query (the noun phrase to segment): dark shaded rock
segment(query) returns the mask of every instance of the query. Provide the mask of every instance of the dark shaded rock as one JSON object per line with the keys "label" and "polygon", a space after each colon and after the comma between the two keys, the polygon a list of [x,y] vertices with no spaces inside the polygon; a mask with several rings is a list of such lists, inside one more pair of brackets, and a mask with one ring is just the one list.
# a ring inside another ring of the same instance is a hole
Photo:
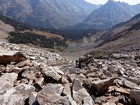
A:
{"label": "dark shaded rock", "polygon": [[140,98],[139,100],[140,96],[140,88],[138,89],[133,89],[130,93],[131,105],[140,105]]}
{"label": "dark shaded rock", "polygon": [[12,63],[10,62],[18,63],[22,61],[28,60],[27,59],[23,53],[15,51],[10,51],[2,50],[4,51],[0,51],[0,64],[6,65]]}
{"label": "dark shaded rock", "polygon": [[92,87],[94,87],[98,93],[99,94],[103,94],[108,90],[109,86],[111,86],[113,83],[115,79],[116,78],[109,78],[111,79],[107,79],[95,81],[91,83]]}

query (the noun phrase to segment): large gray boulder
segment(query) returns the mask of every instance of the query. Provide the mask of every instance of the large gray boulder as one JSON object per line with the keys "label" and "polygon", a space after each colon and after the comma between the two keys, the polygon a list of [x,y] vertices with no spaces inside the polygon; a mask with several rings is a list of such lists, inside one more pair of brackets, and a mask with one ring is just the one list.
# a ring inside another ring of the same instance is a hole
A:
{"label": "large gray boulder", "polygon": [[20,84],[20,85],[5,91],[1,92],[0,97],[0,105],[24,105],[25,103],[25,102],[32,93],[35,92],[35,88],[32,86],[31,86],[24,84]]}
{"label": "large gray boulder", "polygon": [[93,105],[94,103],[90,95],[87,91],[82,85],[78,79],[75,79],[73,82],[72,89],[72,93],[74,101],[77,101],[75,102],[79,105],[83,105],[82,104],[84,101],[84,105],[87,105],[85,104],[89,105]]}
{"label": "large gray boulder", "polygon": [[13,73],[7,73],[3,75],[0,77],[0,91],[4,91],[12,88],[17,79],[18,75],[19,74]]}
{"label": "large gray boulder", "polygon": [[45,73],[46,77],[50,77],[55,80],[57,81],[61,81],[60,80],[62,76],[61,75],[65,74],[59,69],[55,67],[50,67],[52,66],[48,67],[47,67],[45,71]]}
{"label": "large gray boulder", "polygon": [[61,93],[62,93],[64,87],[60,84],[48,84],[38,93],[37,98],[37,100],[40,105],[54,105],[54,103],[55,103],[61,99],[62,99]]}

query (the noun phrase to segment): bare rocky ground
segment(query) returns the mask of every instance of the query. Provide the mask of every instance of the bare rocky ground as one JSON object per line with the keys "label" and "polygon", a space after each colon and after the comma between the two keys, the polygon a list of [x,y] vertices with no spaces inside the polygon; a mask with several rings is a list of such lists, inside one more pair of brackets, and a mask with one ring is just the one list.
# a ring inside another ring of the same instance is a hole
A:
{"label": "bare rocky ground", "polygon": [[3,41],[8,42],[7,37],[10,35],[7,33],[14,31],[15,29],[11,26],[7,24],[6,24],[0,20],[0,41],[2,42]]}
{"label": "bare rocky ground", "polygon": [[62,57],[58,54],[50,52],[44,49],[31,47],[24,45],[19,45],[2,42],[0,44],[0,105],[140,105],[140,53],[138,52],[136,53],[132,52],[128,54],[113,54],[109,56],[104,57],[102,56],[98,57],[94,57],[88,54],[82,57],[77,60],[77,68],[73,62]]}

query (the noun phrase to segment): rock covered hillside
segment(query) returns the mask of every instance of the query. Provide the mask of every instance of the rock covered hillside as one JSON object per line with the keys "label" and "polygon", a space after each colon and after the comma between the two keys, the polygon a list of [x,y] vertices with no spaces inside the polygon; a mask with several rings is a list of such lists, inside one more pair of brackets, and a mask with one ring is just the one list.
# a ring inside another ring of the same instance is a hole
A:
{"label": "rock covered hillside", "polygon": [[0,45],[0,101],[2,105],[102,105],[127,105],[131,104],[133,105],[140,104],[139,98],[140,94],[139,95],[140,89],[139,87],[140,83],[139,79],[140,73],[139,75],[140,67],[140,57],[139,53],[127,54],[112,54],[109,59],[105,59],[101,57],[99,58],[94,57],[88,54],[79,59],[76,63],[77,67],[69,60],[65,59],[58,54],[50,52],[44,49],[40,48],[35,48],[24,45],[19,45],[8,43],[1,42]]}
{"label": "rock covered hillside", "polygon": [[140,50],[140,13],[129,20],[125,22],[118,24],[115,26],[109,29],[102,32],[98,32],[94,34],[90,33],[90,37],[85,37],[85,43],[84,41],[81,45],[80,43],[79,49],[83,49],[88,52],[97,50],[103,52],[130,52],[135,50],[135,51],[139,52]]}

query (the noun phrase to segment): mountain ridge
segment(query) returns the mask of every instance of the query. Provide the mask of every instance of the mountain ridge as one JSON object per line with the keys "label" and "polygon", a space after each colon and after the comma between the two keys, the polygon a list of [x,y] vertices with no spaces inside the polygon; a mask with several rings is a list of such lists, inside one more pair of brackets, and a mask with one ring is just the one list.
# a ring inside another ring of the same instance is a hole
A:
{"label": "mountain ridge", "polygon": [[61,27],[73,25],[83,20],[95,9],[96,9],[96,5],[91,4],[83,0],[75,0],[77,1],[71,0],[64,0],[66,1],[60,0],[34,0],[24,0],[20,1],[16,0],[9,1],[5,0],[1,0],[0,3],[0,11],[2,14],[10,17],[21,22],[23,22],[36,26],[47,28],[59,28]]}
{"label": "mountain ridge", "polygon": [[[140,11],[138,11],[139,7],[136,5],[134,5],[132,6],[126,3],[122,2],[118,2],[111,0],[108,1],[108,2],[99,8],[95,10],[81,23],[76,25],[76,26],[80,28],[81,26],[82,28],[80,29],[91,29],[104,30],[110,28],[115,25],[119,23],[124,22],[128,20],[134,16],[135,15],[139,13],[140,13]],[[137,7],[137,9],[135,8],[134,10],[134,7]]]}

